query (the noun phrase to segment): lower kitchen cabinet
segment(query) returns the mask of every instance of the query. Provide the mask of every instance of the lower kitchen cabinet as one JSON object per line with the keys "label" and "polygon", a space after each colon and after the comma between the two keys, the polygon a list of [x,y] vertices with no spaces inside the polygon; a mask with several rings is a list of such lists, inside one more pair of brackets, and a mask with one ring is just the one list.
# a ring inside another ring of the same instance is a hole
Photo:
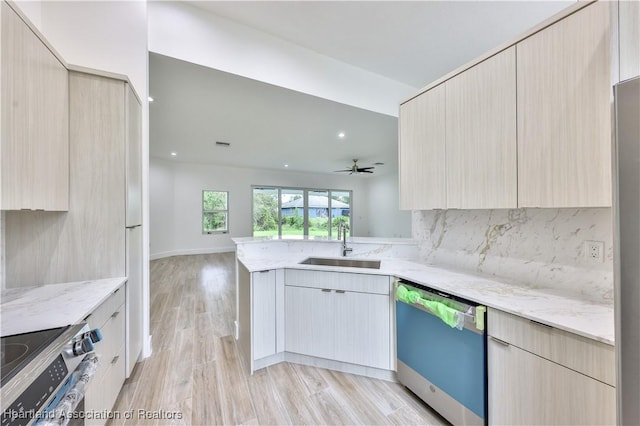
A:
{"label": "lower kitchen cabinet", "polygon": [[385,369],[390,369],[390,307],[389,296],[385,295],[350,292],[335,293],[334,313],[335,345],[334,359],[340,361]]}
{"label": "lower kitchen cabinet", "polygon": [[609,383],[609,370],[614,369],[613,352],[604,344],[594,341],[590,345],[587,339],[515,316],[491,309],[488,313],[488,369],[489,423],[499,425],[528,425],[535,424],[554,425],[558,424],[603,425],[616,423],[616,388]]}
{"label": "lower kitchen cabinet", "polygon": [[253,359],[257,360],[276,353],[276,270],[266,270],[252,273],[252,311],[253,315],[251,320],[253,333]]}
{"label": "lower kitchen cabinet", "polygon": [[[100,328],[103,337],[102,341],[96,344],[96,353],[100,359],[98,369],[87,386],[85,397],[85,411],[90,414],[97,413],[103,413],[112,409],[125,379],[125,358],[126,354],[125,333],[125,287],[117,290],[91,314],[87,317],[86,322],[93,328]],[[85,425],[104,425],[107,419],[92,419],[86,418]]]}
{"label": "lower kitchen cabinet", "polygon": [[[390,283],[389,277],[372,275],[313,271],[301,271],[287,270],[285,277],[285,351],[321,358],[388,370],[392,368],[391,351],[391,308],[389,295]],[[367,280],[370,284],[372,293],[353,290],[366,288]],[[304,282],[308,282],[308,287],[304,286]]]}
{"label": "lower kitchen cabinet", "polygon": [[247,367],[252,372],[271,363],[263,359],[284,351],[284,297],[283,270],[269,270],[250,272],[242,263],[238,262],[237,277],[238,307],[237,330],[238,347]]}
{"label": "lower kitchen cabinet", "polygon": [[512,345],[502,343],[489,338],[488,347],[489,371],[489,423],[499,425],[566,425],[570,424],[583,425],[612,425],[616,423],[615,410],[615,388],[599,381]]}
{"label": "lower kitchen cabinet", "polygon": [[335,350],[334,328],[335,320],[334,315],[335,293],[322,289],[291,286],[285,286],[285,345],[286,351],[328,359],[333,359]]}

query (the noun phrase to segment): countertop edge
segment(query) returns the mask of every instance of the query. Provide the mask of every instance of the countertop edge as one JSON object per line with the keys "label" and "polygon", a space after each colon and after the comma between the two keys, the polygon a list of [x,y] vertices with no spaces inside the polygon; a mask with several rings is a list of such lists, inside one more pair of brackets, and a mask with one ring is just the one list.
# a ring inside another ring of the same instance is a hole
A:
{"label": "countertop edge", "polygon": [[[68,325],[80,323],[118,289],[122,288],[127,281],[127,277],[111,278],[79,281],[66,283],[50,284],[19,289],[8,289],[7,291],[19,295],[6,302],[4,300],[0,306],[0,317],[2,321],[1,335],[5,336],[31,332],[51,328],[63,327]],[[56,309],[56,314],[52,315],[51,307],[63,303],[66,309]],[[69,298],[79,299],[69,303]],[[91,290],[91,295],[86,298],[88,290]],[[18,321],[19,317],[23,321]]]}

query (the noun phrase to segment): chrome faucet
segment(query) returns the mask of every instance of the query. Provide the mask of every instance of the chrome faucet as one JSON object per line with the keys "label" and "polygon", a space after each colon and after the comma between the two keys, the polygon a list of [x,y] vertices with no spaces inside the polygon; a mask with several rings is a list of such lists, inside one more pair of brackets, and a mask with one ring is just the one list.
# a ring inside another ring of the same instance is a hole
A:
{"label": "chrome faucet", "polygon": [[342,257],[346,257],[348,252],[352,252],[354,248],[351,248],[347,247],[347,243],[346,240],[348,225],[344,222],[340,222],[338,225],[338,239],[341,239],[341,235],[342,237]]}

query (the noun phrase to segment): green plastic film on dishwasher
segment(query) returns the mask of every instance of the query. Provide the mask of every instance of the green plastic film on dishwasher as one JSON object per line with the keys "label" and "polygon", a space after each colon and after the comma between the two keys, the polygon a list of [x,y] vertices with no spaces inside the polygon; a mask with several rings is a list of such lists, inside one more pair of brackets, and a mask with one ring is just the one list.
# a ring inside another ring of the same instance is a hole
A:
{"label": "green plastic film on dishwasher", "polygon": [[484,306],[477,306],[476,309],[475,323],[478,330],[483,331],[484,331],[485,327],[485,319],[486,307]]}
{"label": "green plastic film on dishwasher", "polygon": [[420,304],[452,328],[460,326],[460,321],[459,312],[451,308],[444,303],[423,298],[421,293],[417,291],[407,289],[404,285],[398,285],[396,292],[396,299],[405,303],[414,304]]}

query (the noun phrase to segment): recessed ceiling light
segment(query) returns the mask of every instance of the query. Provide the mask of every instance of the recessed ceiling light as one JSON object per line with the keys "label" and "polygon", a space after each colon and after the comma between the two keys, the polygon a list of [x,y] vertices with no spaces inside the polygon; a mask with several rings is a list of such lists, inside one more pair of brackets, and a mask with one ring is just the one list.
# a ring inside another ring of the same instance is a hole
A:
{"label": "recessed ceiling light", "polygon": [[345,133],[344,132],[340,132],[339,134],[338,132],[338,136],[339,138],[343,138],[345,137]]}
{"label": "recessed ceiling light", "polygon": [[170,155],[173,156],[177,156],[177,153],[175,152],[171,152]]}
{"label": "recessed ceiling light", "polygon": [[284,164],[284,167],[287,168],[290,166],[288,164]]}
{"label": "recessed ceiling light", "polygon": [[150,102],[154,102],[154,98],[150,96],[148,96],[148,101]]}

